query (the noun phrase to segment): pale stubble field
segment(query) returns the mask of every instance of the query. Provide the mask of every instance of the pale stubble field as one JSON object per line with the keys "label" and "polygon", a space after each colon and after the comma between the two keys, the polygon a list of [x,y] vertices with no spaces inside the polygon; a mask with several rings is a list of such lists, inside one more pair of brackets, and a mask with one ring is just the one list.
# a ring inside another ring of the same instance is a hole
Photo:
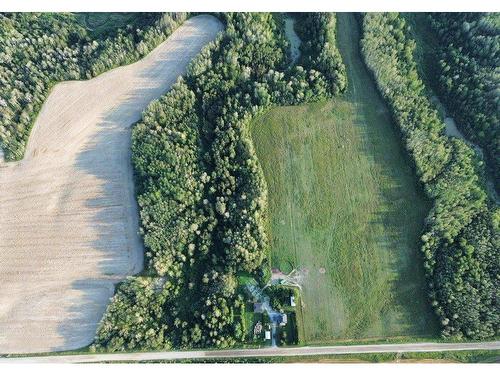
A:
{"label": "pale stubble field", "polygon": [[139,120],[142,112],[149,102],[163,94],[185,70],[190,61],[222,28],[221,23],[211,16],[198,16],[187,21],[148,56],[136,63],[110,71],[88,81],[66,82],[56,85],[44,105],[34,125],[24,159],[18,162],[0,163],[0,353],[38,352],[75,349],[89,344],[117,283],[142,269],[143,250],[138,231],[138,214],[134,194],[132,169],[130,159],[130,136],[132,124]]}

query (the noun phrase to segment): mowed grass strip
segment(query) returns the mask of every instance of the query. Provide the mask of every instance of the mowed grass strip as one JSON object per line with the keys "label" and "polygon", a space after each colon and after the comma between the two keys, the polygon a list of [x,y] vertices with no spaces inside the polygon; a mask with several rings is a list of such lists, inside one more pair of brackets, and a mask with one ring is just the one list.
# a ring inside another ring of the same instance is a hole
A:
{"label": "mowed grass strip", "polygon": [[255,119],[252,125],[252,133],[257,153],[264,171],[269,191],[269,225],[272,265],[286,272],[294,268],[303,270],[304,330],[307,344],[357,338],[434,335],[436,328],[434,318],[426,300],[423,267],[419,252],[419,238],[426,215],[430,207],[418,190],[415,178],[388,113],[361,61],[357,51],[356,31],[349,31],[351,20],[340,15],[339,20],[341,50],[348,68],[350,87],[345,98],[304,106],[275,108]]}

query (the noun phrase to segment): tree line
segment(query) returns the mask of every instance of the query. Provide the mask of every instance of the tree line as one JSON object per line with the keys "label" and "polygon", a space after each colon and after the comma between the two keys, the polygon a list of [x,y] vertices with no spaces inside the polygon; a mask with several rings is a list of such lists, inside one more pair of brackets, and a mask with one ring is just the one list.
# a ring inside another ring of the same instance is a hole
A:
{"label": "tree line", "polygon": [[[146,268],[143,276],[130,278],[120,285],[99,326],[93,349],[110,351],[146,349],[202,347],[230,347],[245,339],[245,324],[243,320],[244,300],[236,276],[241,271],[249,272],[264,284],[270,276],[269,249],[265,225],[267,218],[267,189],[262,170],[255,153],[248,127],[251,117],[274,105],[293,104],[326,98],[342,90],[331,92],[334,86],[320,66],[297,66],[289,68],[288,42],[281,27],[270,13],[225,13],[218,15],[225,24],[225,30],[192,61],[185,76],[179,80],[167,94],[150,104],[139,123],[133,129],[132,159],[136,177],[137,197],[140,209],[141,227],[146,253]],[[342,66],[341,60],[330,62],[336,66]],[[328,58],[340,58],[338,53]]]}
{"label": "tree line", "polygon": [[54,84],[61,81],[70,80],[89,79],[109,69],[135,61],[144,56],[166,38],[188,16],[183,13],[142,13],[137,15],[134,22],[100,39],[92,39],[88,31],[77,23],[75,16],[71,14],[41,13],[0,13],[0,146],[3,150],[6,160],[17,160],[22,158],[29,135],[37,115]]}
{"label": "tree line", "polygon": [[462,131],[466,134],[468,138],[481,145],[486,152],[486,156],[495,177],[496,189],[500,191],[500,34],[500,15],[496,13],[487,14],[483,13],[430,13],[431,23],[439,41],[439,49],[436,53],[438,60],[437,87],[446,105]]}
{"label": "tree line", "polygon": [[329,85],[329,92],[333,95],[337,95],[345,91],[347,83],[347,78],[345,69],[340,52],[336,46],[336,18],[329,13],[299,13],[297,17],[300,19],[297,23],[297,31],[300,38],[305,41],[300,47],[301,53],[301,57],[300,64],[307,68],[316,69],[324,73]]}
{"label": "tree line", "polygon": [[[363,37],[361,43],[363,56],[377,83],[379,90],[385,99],[400,130],[407,150],[413,161],[419,178],[427,195],[433,200],[433,206],[427,218],[422,239],[422,247],[431,303],[440,319],[443,336],[450,337],[480,339],[499,335],[500,314],[497,299],[500,282],[498,277],[500,268],[500,242],[499,237],[500,211],[496,203],[488,201],[484,183],[484,167],[480,159],[473,149],[461,140],[445,136],[443,122],[425,94],[425,87],[419,76],[413,55],[416,45],[407,35],[408,27],[402,17],[395,13],[370,13],[362,16]],[[482,108],[474,107],[468,110],[477,113]]]}

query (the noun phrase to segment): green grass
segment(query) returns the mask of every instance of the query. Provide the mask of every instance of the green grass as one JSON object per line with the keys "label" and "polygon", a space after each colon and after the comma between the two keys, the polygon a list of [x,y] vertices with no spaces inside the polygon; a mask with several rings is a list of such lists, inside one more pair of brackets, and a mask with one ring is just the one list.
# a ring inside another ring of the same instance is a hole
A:
{"label": "green grass", "polygon": [[75,16],[78,23],[90,31],[93,37],[97,38],[113,32],[120,28],[122,28],[129,24],[134,24],[138,18],[138,13],[112,12],[84,12],[82,13],[74,13]]}
{"label": "green grass", "polygon": [[253,308],[253,304],[249,303],[246,306],[245,312],[246,330],[245,334],[246,342],[255,344],[260,345],[264,344],[264,342],[253,342],[253,333],[255,325],[259,322],[264,323],[265,319],[264,318],[264,314],[260,313],[254,313]]}
{"label": "green grass", "polygon": [[275,108],[256,118],[252,124],[252,134],[257,154],[263,168],[269,191],[269,226],[272,266],[287,271],[292,267],[307,270],[302,289],[304,338],[307,344],[347,339],[404,336],[434,336],[438,329],[426,298],[423,267],[419,251],[419,237],[430,205],[419,191],[414,173],[406,158],[400,139],[387,110],[363,64],[357,48],[359,36],[352,16],[339,13],[338,28],[339,46],[347,67],[350,86],[344,98],[304,106]]}
{"label": "green grass", "polygon": [[215,358],[191,359],[168,361],[146,361],[142,363],[349,363],[353,362],[357,363],[362,362],[376,363],[393,362],[435,362],[458,363],[500,363],[500,350],[478,350],[476,351],[457,351],[410,353],[379,353],[330,355],[281,357],[254,357],[232,358]]}
{"label": "green grass", "polygon": [[453,351],[443,352],[413,353],[383,353],[359,354],[320,356],[288,358],[275,358],[273,362],[281,362],[294,363],[299,362],[328,363],[351,362],[369,362],[373,363],[392,362],[447,362],[470,363],[496,363],[500,362],[500,351],[491,350],[493,351],[483,350],[485,351]]}
{"label": "green grass", "polygon": [[279,357],[217,358],[191,359],[172,361],[147,361],[142,363],[336,363],[367,362],[372,363],[395,362],[435,362],[458,363],[500,363],[500,351],[496,350],[483,350],[479,351],[457,351],[439,352],[417,353],[384,353],[362,354],[329,355],[309,356]]}
{"label": "green grass", "polygon": [[[278,345],[282,347],[285,346],[294,346],[299,344],[298,329],[297,316],[294,310],[293,312],[287,312],[287,316],[288,320],[286,325],[283,327],[278,327]],[[283,344],[281,341],[281,335],[284,331],[287,334]]]}
{"label": "green grass", "polygon": [[242,286],[242,287],[248,284],[257,284],[254,277],[251,275],[247,273],[241,273],[237,275],[238,285]]}

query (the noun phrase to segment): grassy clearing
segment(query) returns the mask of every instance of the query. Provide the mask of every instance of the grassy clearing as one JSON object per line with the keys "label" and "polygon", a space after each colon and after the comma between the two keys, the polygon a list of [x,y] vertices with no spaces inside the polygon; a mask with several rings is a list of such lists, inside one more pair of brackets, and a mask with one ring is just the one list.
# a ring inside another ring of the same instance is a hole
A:
{"label": "grassy clearing", "polygon": [[115,31],[119,28],[125,27],[128,24],[134,24],[138,18],[138,13],[112,12],[84,12],[82,13],[75,13],[76,19],[78,23],[89,30],[93,37],[99,37]]}
{"label": "grassy clearing", "polygon": [[362,62],[357,49],[359,36],[352,16],[339,14],[338,26],[339,46],[348,70],[350,86],[345,98],[306,106],[276,108],[255,119],[252,128],[254,143],[268,183],[272,264],[285,272],[295,268],[304,269],[303,296],[303,321],[305,340],[308,344],[344,339],[401,336],[429,336],[437,333],[434,318],[425,296],[423,268],[419,252],[419,237],[425,217],[430,207],[418,190],[413,171],[408,163],[389,114]]}
{"label": "grassy clearing", "polygon": [[426,87],[434,89],[437,82],[437,61],[440,59],[436,56],[439,46],[439,42],[431,29],[430,21],[427,15],[423,13],[401,13],[407,23],[410,27],[409,34],[416,43],[415,58],[417,62],[417,66],[420,76],[424,82]]}

